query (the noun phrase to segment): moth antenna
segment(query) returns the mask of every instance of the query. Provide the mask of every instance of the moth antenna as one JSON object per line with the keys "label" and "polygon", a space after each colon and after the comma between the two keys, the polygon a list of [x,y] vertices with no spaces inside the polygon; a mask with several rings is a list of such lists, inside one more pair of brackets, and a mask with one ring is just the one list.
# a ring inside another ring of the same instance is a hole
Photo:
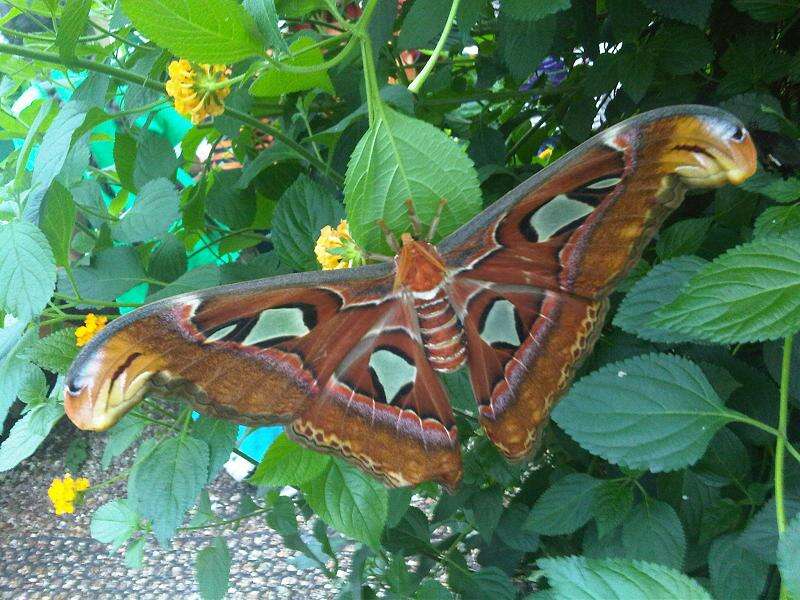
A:
{"label": "moth antenna", "polygon": [[398,242],[396,238],[392,232],[388,227],[383,219],[379,219],[377,223],[383,233],[387,243],[392,250],[397,255],[400,251],[400,247]]}
{"label": "moth antenna", "polygon": [[412,199],[408,198],[405,202],[405,204],[409,218],[415,238],[419,239],[421,235],[422,231],[422,224],[420,219],[415,210]]}
{"label": "moth antenna", "polygon": [[430,242],[432,241],[438,227],[441,217],[444,208],[448,201],[444,198],[441,198],[437,207],[436,213],[429,226],[428,231],[425,237],[425,241]]}

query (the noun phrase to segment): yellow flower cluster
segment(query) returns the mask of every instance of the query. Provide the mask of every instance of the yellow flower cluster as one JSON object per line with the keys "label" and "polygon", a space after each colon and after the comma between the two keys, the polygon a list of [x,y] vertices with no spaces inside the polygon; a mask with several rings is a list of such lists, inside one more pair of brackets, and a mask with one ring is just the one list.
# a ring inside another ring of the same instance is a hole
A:
{"label": "yellow flower cluster", "polygon": [[336,229],[326,225],[322,228],[314,250],[317,260],[324,270],[347,268],[352,267],[354,263],[363,264],[361,253],[350,235],[348,223],[342,219]]}
{"label": "yellow flower cluster", "polygon": [[64,475],[63,479],[54,478],[48,490],[48,495],[55,511],[56,515],[61,515],[67,513],[74,513],[74,504],[80,493],[88,489],[90,484],[87,478],[82,478],[73,479],[71,475],[68,473]]}
{"label": "yellow flower cluster", "polygon": [[93,313],[88,313],[85,319],[84,325],[75,329],[76,343],[77,347],[82,347],[92,339],[107,323],[107,316],[98,316]]}
{"label": "yellow flower cluster", "polygon": [[199,124],[208,117],[221,115],[224,111],[224,99],[229,95],[231,88],[227,85],[229,70],[225,65],[195,64],[185,59],[179,59],[171,62],[168,68],[169,79],[166,84],[166,93],[173,98],[176,111],[185,116],[189,116],[193,124]]}
{"label": "yellow flower cluster", "polygon": [[553,147],[551,146],[547,146],[537,155],[540,160],[546,161],[550,159],[553,153]]}

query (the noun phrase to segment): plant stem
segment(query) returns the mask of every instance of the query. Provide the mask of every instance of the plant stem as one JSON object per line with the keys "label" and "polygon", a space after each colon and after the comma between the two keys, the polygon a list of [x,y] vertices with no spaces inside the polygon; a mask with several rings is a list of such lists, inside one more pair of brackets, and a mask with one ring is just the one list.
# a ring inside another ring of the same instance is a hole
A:
{"label": "plant stem", "polygon": [[143,305],[140,303],[133,303],[110,301],[106,301],[94,299],[78,298],[55,292],[53,295],[57,299],[66,301],[75,304],[87,304],[100,307],[109,307],[113,308],[126,307],[136,308]]}
{"label": "plant stem", "polygon": [[215,527],[221,527],[237,523],[248,519],[263,513],[268,512],[269,508],[261,508],[254,511],[238,517],[226,520],[212,522],[204,525],[179,527],[179,531],[188,531],[204,529]]}
{"label": "plant stem", "polygon": [[[329,177],[337,184],[341,185],[343,181],[342,175],[320,160],[300,144],[280,130],[250,115],[230,107],[225,107],[225,114],[245,124],[258,129],[270,135],[288,146],[304,159]],[[87,59],[77,58],[70,62],[72,67],[85,69],[110,76],[114,78],[164,93],[164,84],[133,72]],[[22,46],[0,43],[0,54],[6,54],[18,56],[53,64],[64,64],[58,54],[41,51]]]}
{"label": "plant stem", "polygon": [[[784,341],[781,370],[779,416],[778,430],[779,434],[776,440],[775,452],[774,479],[777,527],[779,536],[782,536],[787,527],[787,520],[784,502],[784,450],[786,445],[788,416],[788,406],[791,360],[793,336],[786,336]],[[784,583],[782,581],[780,589],[780,600],[788,600],[789,595]]]}
{"label": "plant stem", "polygon": [[453,0],[444,28],[436,45],[431,55],[422,70],[408,87],[411,92],[417,94],[435,66],[440,54],[443,49],[455,18],[456,12],[461,0]]}

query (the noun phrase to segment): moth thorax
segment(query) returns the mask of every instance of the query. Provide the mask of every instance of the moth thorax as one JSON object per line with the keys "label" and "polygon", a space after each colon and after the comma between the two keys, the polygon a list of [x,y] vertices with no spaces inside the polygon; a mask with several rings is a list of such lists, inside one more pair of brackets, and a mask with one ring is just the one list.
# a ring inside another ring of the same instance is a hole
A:
{"label": "moth thorax", "polygon": [[442,288],[438,287],[428,292],[420,292],[414,293],[414,304],[417,312],[423,344],[431,366],[436,370],[442,372],[451,372],[463,365],[466,359],[466,348],[463,341],[463,334],[461,325],[457,318],[455,313]]}

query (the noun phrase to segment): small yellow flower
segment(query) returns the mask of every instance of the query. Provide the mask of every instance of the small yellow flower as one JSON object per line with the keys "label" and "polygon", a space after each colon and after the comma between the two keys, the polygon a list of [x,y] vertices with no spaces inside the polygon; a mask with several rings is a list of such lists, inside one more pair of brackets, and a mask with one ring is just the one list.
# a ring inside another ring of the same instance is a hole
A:
{"label": "small yellow flower", "polygon": [[88,489],[90,484],[88,478],[81,478],[73,479],[69,473],[66,473],[62,479],[54,478],[48,490],[48,495],[55,511],[56,515],[61,515],[67,513],[74,513],[74,502],[80,498],[82,492]]}
{"label": "small yellow flower", "polygon": [[336,229],[326,226],[322,228],[314,250],[317,260],[324,270],[350,268],[355,264],[359,265],[364,263],[363,255],[350,235],[347,221],[342,219]]}
{"label": "small yellow flower", "polygon": [[78,347],[82,347],[92,339],[107,323],[107,316],[98,316],[93,313],[88,313],[83,326],[79,326],[75,331],[76,340],[76,344]]}
{"label": "small yellow flower", "polygon": [[545,161],[549,160],[553,153],[553,148],[552,146],[548,146],[544,149],[537,155],[539,159]]}
{"label": "small yellow flower", "polygon": [[192,63],[185,59],[180,59],[171,62],[168,68],[169,79],[166,83],[166,93],[173,98],[176,111],[181,114],[190,117],[193,124],[199,124],[208,117],[221,115],[224,111],[224,99],[230,94],[231,88],[227,85],[229,70],[225,65],[200,64]]}

